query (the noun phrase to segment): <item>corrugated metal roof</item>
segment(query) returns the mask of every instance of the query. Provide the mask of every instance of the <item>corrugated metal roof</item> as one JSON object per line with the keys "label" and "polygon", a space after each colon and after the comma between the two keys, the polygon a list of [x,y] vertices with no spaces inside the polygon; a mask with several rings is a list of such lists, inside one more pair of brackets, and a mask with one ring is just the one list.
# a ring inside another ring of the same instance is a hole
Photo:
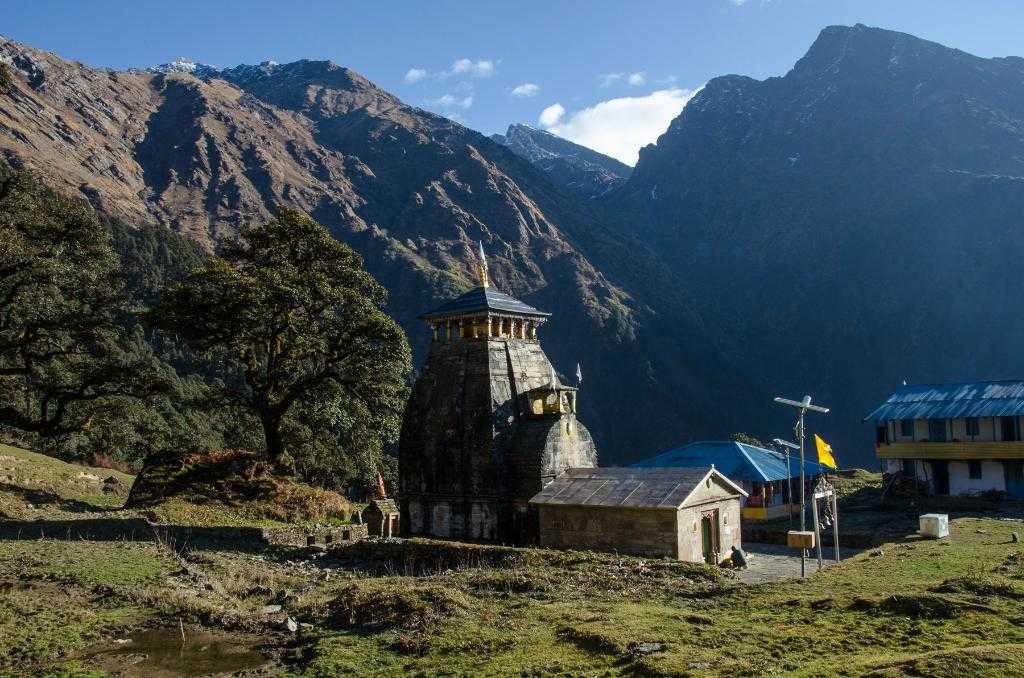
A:
{"label": "corrugated metal roof", "polygon": [[[634,463],[632,467],[641,468],[706,467],[712,465],[725,476],[735,481],[774,481],[799,476],[799,455],[791,455],[789,471],[787,472],[785,455],[764,448],[731,441],[702,441],[675,448],[654,457]],[[805,473],[809,475],[828,473],[832,470],[808,459],[805,463]],[[814,455],[813,448],[808,451],[808,456]]]}
{"label": "corrugated metal roof", "polygon": [[424,319],[463,315],[488,310],[527,316],[545,317],[550,315],[491,287],[477,287],[421,316]]}
{"label": "corrugated metal roof", "polygon": [[895,392],[880,406],[865,417],[864,421],[877,422],[904,419],[940,419],[970,417],[991,417],[1024,415],[1024,380],[973,382],[966,383],[905,385]]}
{"label": "corrugated metal roof", "polygon": [[[683,504],[697,486],[712,469],[706,468],[639,469],[638,468],[581,468],[569,469],[549,484],[529,501],[533,504],[673,509]],[[740,488],[734,486],[738,495],[743,492]]]}

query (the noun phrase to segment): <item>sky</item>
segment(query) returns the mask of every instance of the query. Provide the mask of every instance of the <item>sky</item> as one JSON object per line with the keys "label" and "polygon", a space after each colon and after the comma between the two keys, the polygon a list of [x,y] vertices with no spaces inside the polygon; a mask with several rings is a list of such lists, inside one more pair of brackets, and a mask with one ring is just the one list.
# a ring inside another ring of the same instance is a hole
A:
{"label": "sky", "polygon": [[981,56],[1024,55],[1024,3],[1020,0],[651,0],[644,2],[519,0],[515,3],[434,1],[394,2],[220,0],[126,1],[36,0],[4,3],[0,34],[87,64],[118,69],[147,67],[181,58],[222,67],[272,60],[283,63],[303,58],[331,60],[355,70],[412,105],[438,112],[486,134],[504,132],[509,123],[528,123],[633,164],[642,145],[654,142],[699,87],[717,75],[740,74],[761,79],[785,74],[826,25],[859,23],[906,32]]}

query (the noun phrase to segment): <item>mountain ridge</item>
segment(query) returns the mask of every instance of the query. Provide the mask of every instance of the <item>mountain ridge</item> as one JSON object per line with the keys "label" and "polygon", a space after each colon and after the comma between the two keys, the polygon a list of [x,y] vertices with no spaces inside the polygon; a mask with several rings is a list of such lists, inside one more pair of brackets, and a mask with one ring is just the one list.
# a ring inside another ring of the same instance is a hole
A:
{"label": "mountain ridge", "polygon": [[[494,284],[555,316],[541,337],[552,360],[568,370],[581,361],[589,384],[581,398],[581,415],[598,440],[606,464],[664,447],[692,434],[712,409],[698,399],[712,387],[736,379],[706,334],[686,290],[643,244],[603,226],[593,209],[508,148],[443,117],[407,105],[353,71],[323,60],[226,69],[206,81],[189,73],[116,72],[86,67],[12,41],[0,42],[0,58],[13,64],[14,88],[0,97],[0,151],[18,156],[57,188],[86,197],[97,209],[130,223],[155,223],[193,238],[210,250],[234,236],[244,222],[266,218],[277,205],[306,211],[362,254],[370,271],[390,290],[389,309],[408,332],[418,360],[422,360],[430,337],[417,315],[474,284],[476,242],[484,241]],[[622,416],[622,391],[650,404]]]}
{"label": "mountain ridge", "polygon": [[984,59],[905,34],[861,26],[825,28],[806,55],[786,75],[760,81],[738,75],[712,79],[654,144],[645,148],[627,184],[606,199],[605,209],[622,231],[638,232],[701,301],[702,318],[729,358],[785,393],[810,393],[834,409],[820,424],[825,437],[840,440],[862,464],[871,461],[870,432],[858,420],[902,381],[956,381],[1004,377],[1024,370],[1013,345],[1024,339],[1024,325],[999,310],[1024,302],[1007,273],[1024,254],[1024,236],[1013,225],[1024,199],[1024,59]]}

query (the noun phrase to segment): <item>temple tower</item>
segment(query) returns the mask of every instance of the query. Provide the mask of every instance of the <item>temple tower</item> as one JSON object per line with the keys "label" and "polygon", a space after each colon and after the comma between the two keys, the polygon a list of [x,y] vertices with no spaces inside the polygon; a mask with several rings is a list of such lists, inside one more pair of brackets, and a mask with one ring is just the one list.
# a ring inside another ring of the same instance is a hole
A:
{"label": "temple tower", "polygon": [[489,284],[486,261],[480,251],[480,286],[420,317],[432,326],[433,338],[428,358],[415,384],[405,412],[399,448],[399,500],[403,533],[520,543],[534,540],[537,523],[528,500],[568,467],[596,467],[597,452],[588,430],[576,419],[577,388],[562,385],[538,340],[538,328],[551,316],[492,288]]}

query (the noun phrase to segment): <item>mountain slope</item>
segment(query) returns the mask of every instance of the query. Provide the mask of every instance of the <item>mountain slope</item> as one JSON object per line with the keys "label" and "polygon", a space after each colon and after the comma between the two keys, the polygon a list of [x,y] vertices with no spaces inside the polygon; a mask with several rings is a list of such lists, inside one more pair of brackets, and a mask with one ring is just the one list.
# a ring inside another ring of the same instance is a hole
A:
{"label": "mountain slope", "polygon": [[[1024,304],[1024,292],[1013,274],[1024,254],[1024,59],[984,59],[904,34],[860,26],[825,28],[809,51],[785,77],[758,81],[736,75],[714,79],[696,96],[654,146],[646,147],[628,183],[607,202],[612,214],[622,215],[620,227],[638,233],[680,273],[701,305],[709,330],[746,369],[790,395],[813,394],[834,409],[814,426],[836,439],[843,462],[871,460],[870,432],[858,419],[904,379],[916,382],[1014,377],[1024,373],[1024,322],[1011,310]],[[780,413],[775,430],[785,430],[787,413]]]}
{"label": "mountain slope", "polygon": [[734,427],[729,418],[714,416],[715,404],[707,395],[738,379],[707,336],[685,288],[643,243],[603,227],[594,213],[573,194],[554,185],[544,173],[502,145],[446,119],[406,105],[356,73],[329,62],[268,63],[213,72],[115,72],[93,69],[11,41],[2,41],[0,57],[12,65],[15,87],[0,98],[0,151],[19,156],[55,186],[87,196],[98,209],[130,222],[159,224],[192,237],[211,249],[249,220],[265,218],[275,206],[286,205],[307,211],[363,254],[370,271],[390,289],[390,310],[408,331],[419,360],[426,354],[428,335],[415,316],[473,283],[475,242],[484,241],[496,285],[555,315],[541,337],[555,364],[570,375],[579,361],[588,380],[581,396],[581,416],[595,436],[605,462],[646,454],[697,435],[720,435]]}
{"label": "mountain slope", "polygon": [[538,130],[524,124],[512,124],[504,135],[491,135],[493,140],[506,146],[547,173],[554,183],[569,189],[586,198],[594,198],[608,193],[621,185],[631,172],[630,167],[612,158],[542,130]]}

